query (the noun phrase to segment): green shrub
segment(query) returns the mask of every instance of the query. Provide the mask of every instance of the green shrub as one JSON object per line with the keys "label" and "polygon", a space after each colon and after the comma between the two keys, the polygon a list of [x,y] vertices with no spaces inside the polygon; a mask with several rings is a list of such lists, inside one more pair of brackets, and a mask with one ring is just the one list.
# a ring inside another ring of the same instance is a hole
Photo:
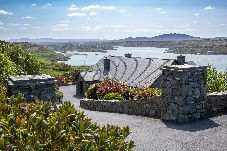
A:
{"label": "green shrub", "polygon": [[214,66],[210,65],[209,64],[207,71],[207,86],[208,92],[218,92],[227,91],[227,73],[222,71],[220,72],[218,72],[216,68]]}
{"label": "green shrub", "polygon": [[95,83],[95,84],[90,85],[87,91],[86,90],[85,96],[90,99],[96,99],[97,100],[98,99],[97,92],[97,91],[99,87],[99,83]]}
{"label": "green shrub", "polygon": [[129,91],[129,96],[131,96],[131,98],[136,99],[144,99],[149,98],[155,96],[161,96],[161,94],[162,94],[160,89],[154,88],[129,88],[128,93]]}
{"label": "green shrub", "polygon": [[40,65],[38,61],[34,56],[27,52],[26,52],[20,48],[10,43],[5,42],[0,40],[0,53],[6,55],[12,63],[13,62],[16,66],[19,74],[38,74],[40,70]]}
{"label": "green shrub", "polygon": [[117,93],[109,93],[105,95],[103,99],[106,100],[120,100],[121,101],[125,99],[119,94]]}
{"label": "green shrub", "polygon": [[53,103],[49,102],[37,101],[34,103],[25,103],[23,96],[19,95],[18,97],[7,99],[1,96],[0,97],[0,150],[38,150],[53,151],[76,150],[84,150],[88,151],[93,150],[108,150],[112,151],[119,150],[132,150],[134,145],[132,141],[126,143],[125,139],[129,134],[129,128],[127,127],[121,128],[117,126],[107,125],[103,127],[99,127],[97,124],[92,122],[91,119],[86,118],[83,112],[78,112],[70,102],[65,102],[54,107]]}
{"label": "green shrub", "polygon": [[6,84],[6,80],[10,75],[27,74],[35,74],[39,73],[40,69],[40,67],[38,61],[33,56],[19,48],[9,43],[0,40],[0,95],[6,95],[7,91]]}

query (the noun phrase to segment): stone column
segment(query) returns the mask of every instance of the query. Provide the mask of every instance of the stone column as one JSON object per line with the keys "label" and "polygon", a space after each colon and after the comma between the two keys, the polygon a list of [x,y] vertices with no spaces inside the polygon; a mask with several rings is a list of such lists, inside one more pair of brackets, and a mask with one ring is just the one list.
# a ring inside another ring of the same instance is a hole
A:
{"label": "stone column", "polygon": [[162,97],[162,108],[161,119],[166,120],[175,121],[179,123],[185,123],[196,119],[200,119],[205,117],[205,106],[207,102],[206,79],[206,67],[193,66],[189,65],[172,65],[163,67],[162,76],[163,76],[162,87],[163,94]]}

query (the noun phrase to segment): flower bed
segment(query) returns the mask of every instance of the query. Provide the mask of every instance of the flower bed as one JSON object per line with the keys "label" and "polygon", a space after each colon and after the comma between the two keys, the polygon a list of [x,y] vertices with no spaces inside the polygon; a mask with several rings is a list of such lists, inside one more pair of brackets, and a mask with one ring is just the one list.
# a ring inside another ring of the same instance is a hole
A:
{"label": "flower bed", "polygon": [[153,88],[137,88],[129,87],[125,85],[122,83],[106,78],[103,82],[96,83],[92,85],[89,87],[87,92],[86,93],[86,97],[90,99],[104,99],[104,96],[110,93],[115,93],[121,95],[124,99],[125,100],[144,99],[150,98],[154,96],[159,96],[161,95],[161,91],[159,89]]}

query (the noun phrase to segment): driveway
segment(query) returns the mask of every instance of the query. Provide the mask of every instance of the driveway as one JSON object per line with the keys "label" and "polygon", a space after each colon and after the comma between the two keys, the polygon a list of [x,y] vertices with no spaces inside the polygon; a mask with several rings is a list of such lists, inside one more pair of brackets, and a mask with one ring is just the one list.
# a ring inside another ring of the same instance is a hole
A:
{"label": "driveway", "polygon": [[169,122],[164,122],[158,119],[151,118],[145,117],[122,114],[93,111],[86,110],[79,107],[79,97],[73,96],[75,95],[76,87],[75,85],[63,86],[59,89],[64,93],[64,100],[67,100],[73,103],[78,110],[84,111],[87,116],[100,125],[109,124],[117,125],[121,127],[129,126],[131,133],[126,140],[134,140],[136,145],[135,150],[142,151],[153,151],[151,150],[160,151],[189,151],[187,150],[196,151],[206,151],[210,150],[215,151],[227,151],[227,115],[222,115],[208,119],[181,125]]}

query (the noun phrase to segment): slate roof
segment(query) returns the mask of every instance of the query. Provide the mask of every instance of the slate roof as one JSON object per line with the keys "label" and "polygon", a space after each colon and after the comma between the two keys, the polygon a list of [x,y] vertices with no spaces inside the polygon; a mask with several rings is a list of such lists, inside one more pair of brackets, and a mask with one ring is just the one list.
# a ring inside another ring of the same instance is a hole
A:
{"label": "slate roof", "polygon": [[[111,78],[111,79],[119,81],[129,86],[138,87],[148,87],[152,85],[158,78],[161,74],[162,72],[161,68],[164,66],[168,66],[173,64],[175,60],[173,59],[167,59],[149,58],[131,57],[131,58],[120,56],[107,56],[98,61],[95,65],[93,65],[89,71],[85,72],[81,72],[80,74],[86,82],[87,81],[102,81],[106,75],[107,76]],[[104,69],[104,58],[106,58],[110,59],[110,68],[109,72],[105,72]]]}

